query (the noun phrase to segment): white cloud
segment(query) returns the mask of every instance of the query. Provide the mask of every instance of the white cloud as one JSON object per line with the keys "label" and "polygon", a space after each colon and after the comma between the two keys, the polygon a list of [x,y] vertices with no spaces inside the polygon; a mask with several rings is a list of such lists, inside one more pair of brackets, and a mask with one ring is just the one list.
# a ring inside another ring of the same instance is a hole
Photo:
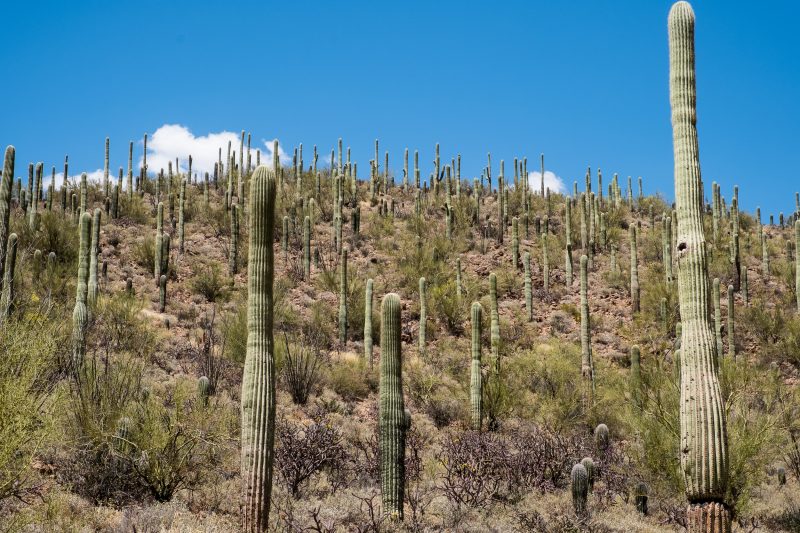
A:
{"label": "white cloud", "polygon": [[[547,170],[544,173],[544,185],[546,189],[549,188],[552,193],[565,193],[567,189],[565,184],[561,177],[557,176],[554,172]],[[528,181],[530,190],[536,192],[541,190],[541,172],[537,171],[533,171],[528,173]]]}
{"label": "white cloud", "polygon": [[[231,152],[235,151],[238,157],[240,142],[240,133],[225,131],[210,133],[204,136],[195,136],[187,127],[177,124],[164,124],[155,131],[152,135],[148,135],[147,158],[148,173],[152,175],[158,172],[163,168],[166,172],[169,162],[174,162],[178,159],[180,167],[179,172],[185,172],[188,167],[188,156],[192,156],[192,170],[200,175],[204,172],[213,173],[214,164],[218,161],[220,148],[222,148],[223,163],[226,158],[228,143],[231,142]],[[261,164],[271,162],[272,156],[273,140],[261,139],[262,147],[256,143],[251,146],[251,164],[255,166],[257,149],[261,149]],[[279,145],[279,156],[282,163],[291,163],[291,157]],[[140,168],[144,160],[140,155],[136,168]]]}

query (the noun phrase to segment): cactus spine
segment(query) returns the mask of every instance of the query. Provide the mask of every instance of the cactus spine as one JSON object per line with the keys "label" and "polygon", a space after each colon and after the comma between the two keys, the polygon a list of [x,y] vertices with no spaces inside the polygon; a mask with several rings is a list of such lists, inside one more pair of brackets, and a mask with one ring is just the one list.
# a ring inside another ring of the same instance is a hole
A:
{"label": "cactus spine", "polygon": [[372,367],[373,344],[372,329],[372,321],[373,287],[374,283],[371,278],[366,281],[365,296],[365,307],[364,330],[364,357],[369,363],[370,367]]}
{"label": "cactus spine", "polygon": [[96,303],[98,292],[98,255],[100,230],[101,212],[100,208],[95,208],[92,222],[91,241],[89,259],[89,273],[87,295],[87,301],[88,309],[92,309]]}
{"label": "cactus spine", "polygon": [[403,512],[405,476],[405,441],[406,425],[402,388],[401,327],[401,307],[399,295],[391,293],[384,297],[381,310],[382,317],[381,330],[381,357],[379,391],[380,472],[383,513],[394,519],[403,520]]}
{"label": "cactus spine", "polygon": [[703,194],[699,163],[696,123],[696,107],[694,37],[694,13],[688,2],[680,1],[673,5],[669,14],[670,96],[672,115],[678,233],[677,238],[680,315],[682,320],[680,402],[681,463],[688,502],[687,514],[688,532],[727,533],[731,527],[731,513],[722,501],[726,493],[728,477],[727,436],[725,411],[719,385],[716,346],[713,342],[708,307],[707,277],[708,273],[706,247],[702,223],[702,209]]}
{"label": "cactus spine", "polygon": [[347,285],[347,263],[348,253],[346,248],[342,246],[340,265],[340,281],[339,288],[340,292],[339,297],[339,314],[338,318],[339,322],[339,340],[341,344],[345,344],[347,339],[348,316],[346,299],[348,290]]}
{"label": "cactus spine", "polygon": [[252,175],[250,187],[250,197],[248,277],[248,301],[247,316],[248,332],[247,347],[242,386],[241,476],[244,484],[244,531],[251,533],[260,533],[267,530],[272,483],[275,407],[275,384],[273,322],[273,290],[274,268],[273,233],[276,188],[275,177],[265,166],[259,166]]}

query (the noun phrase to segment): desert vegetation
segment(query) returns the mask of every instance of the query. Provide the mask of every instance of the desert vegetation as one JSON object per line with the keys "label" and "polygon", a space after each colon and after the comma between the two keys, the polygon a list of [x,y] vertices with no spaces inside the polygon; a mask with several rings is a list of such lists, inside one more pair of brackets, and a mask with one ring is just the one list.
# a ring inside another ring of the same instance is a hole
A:
{"label": "desert vegetation", "polygon": [[[1,531],[565,531],[796,531],[800,529],[800,199],[787,190],[790,215],[740,212],[738,185],[704,182],[700,172],[695,113],[694,16],[689,3],[677,2],[669,13],[670,92],[675,160],[675,203],[645,193],[648,181],[590,169],[563,195],[531,180],[525,155],[507,164],[488,157],[480,177],[461,176],[461,154],[432,146],[433,164],[420,164],[420,151],[404,150],[402,171],[393,172],[378,140],[367,171],[360,174],[343,139],[337,141],[325,166],[315,145],[308,161],[299,145],[289,165],[262,156],[242,130],[240,146],[221,147],[213,173],[193,172],[190,153],[180,167],[148,168],[146,134],[141,168],[133,169],[133,147],[115,182],[106,138],[103,180],[70,179],[66,159],[63,183],[44,184],[42,163],[30,164],[24,183],[13,145],[5,150],[0,196],[0,522]],[[545,155],[531,161],[544,177]]]}

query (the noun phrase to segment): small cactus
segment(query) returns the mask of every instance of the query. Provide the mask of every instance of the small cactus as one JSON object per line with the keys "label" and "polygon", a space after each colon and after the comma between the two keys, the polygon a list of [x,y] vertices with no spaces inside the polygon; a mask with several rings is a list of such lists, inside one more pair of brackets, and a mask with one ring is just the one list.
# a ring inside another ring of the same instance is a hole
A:
{"label": "small cactus", "polygon": [[581,460],[581,464],[583,465],[587,472],[589,493],[593,490],[595,479],[595,465],[593,459],[589,457],[586,457]]}
{"label": "small cactus", "polygon": [[209,397],[212,393],[212,389],[211,384],[209,378],[205,376],[201,376],[198,381],[198,398],[203,406],[208,406]]}
{"label": "small cactus", "polygon": [[597,425],[594,431],[594,438],[596,449],[600,451],[606,451],[610,445],[610,441],[609,430],[606,424],[601,423]]}
{"label": "small cactus", "polygon": [[571,485],[573,506],[577,516],[582,517],[586,515],[588,511],[587,504],[589,488],[589,482],[588,473],[585,467],[582,463],[578,463],[573,466],[571,473]]}
{"label": "small cactus", "polygon": [[646,516],[648,513],[648,506],[649,488],[647,484],[643,482],[637,484],[635,491],[635,504],[637,511],[641,514]]}

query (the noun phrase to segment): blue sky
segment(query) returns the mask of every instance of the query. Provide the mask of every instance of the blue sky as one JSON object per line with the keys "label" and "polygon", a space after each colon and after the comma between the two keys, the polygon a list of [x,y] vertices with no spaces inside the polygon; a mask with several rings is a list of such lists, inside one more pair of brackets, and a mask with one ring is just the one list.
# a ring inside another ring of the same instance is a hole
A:
{"label": "blue sky", "polygon": [[[418,149],[425,177],[438,141],[445,161],[461,152],[464,176],[478,175],[489,151],[495,164],[505,158],[509,175],[513,156],[528,156],[530,170],[542,151],[548,167],[569,184],[582,179],[586,166],[602,168],[606,184],[613,174],[643,176],[646,190],[672,197],[673,162],[668,93],[667,15],[671,1],[463,2],[157,2],[143,1],[10,2],[3,7],[0,60],[7,74],[0,88],[0,143],[17,146],[19,176],[33,160],[61,170],[65,153],[70,155],[71,173],[102,168],[104,137],[111,137],[112,170],[126,164],[128,140],[136,140],[135,159],[141,158],[141,135],[171,123],[184,126],[197,136],[244,129],[253,133],[255,144],[278,137],[286,151],[302,141],[307,155],[314,144],[326,155],[340,136],[352,149],[361,177],[367,174],[375,137],[391,155],[390,167],[401,169],[403,148]],[[720,182],[727,198],[737,183],[743,210],[761,206],[764,214],[793,211],[800,156],[797,147],[800,130],[800,45],[796,31],[800,7],[789,1],[768,2],[767,7],[737,2],[697,2],[698,120],[702,173],[708,189],[712,180]],[[163,139],[164,155],[171,145]]]}

